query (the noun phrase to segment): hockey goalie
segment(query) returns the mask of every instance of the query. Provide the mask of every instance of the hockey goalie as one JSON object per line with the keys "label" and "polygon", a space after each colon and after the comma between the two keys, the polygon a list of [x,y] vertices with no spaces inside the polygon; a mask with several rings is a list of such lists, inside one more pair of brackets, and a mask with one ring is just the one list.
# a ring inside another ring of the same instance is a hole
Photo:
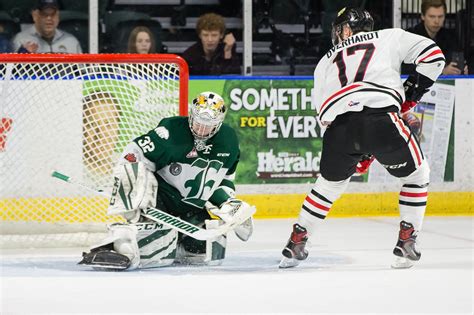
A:
{"label": "hockey goalie", "polygon": [[[235,187],[233,182],[240,155],[239,144],[235,131],[228,125],[223,123],[226,113],[226,107],[222,97],[212,92],[203,92],[196,97],[190,105],[190,117],[173,117],[162,119],[156,128],[134,139],[124,150],[114,171],[114,187],[110,200],[108,215],[121,215],[127,222],[109,225],[109,232],[107,238],[83,255],[83,259],[78,264],[90,266],[97,270],[128,270],[166,266],[176,263],[218,265],[224,260],[226,247],[226,234],[208,240],[199,240],[179,232],[173,228],[148,219],[143,213],[147,208],[153,207],[192,224],[207,229],[218,229],[221,225],[233,222],[236,212],[252,207],[245,202],[235,198]],[[251,214],[232,228],[239,239],[247,242],[253,231],[253,222]]]}

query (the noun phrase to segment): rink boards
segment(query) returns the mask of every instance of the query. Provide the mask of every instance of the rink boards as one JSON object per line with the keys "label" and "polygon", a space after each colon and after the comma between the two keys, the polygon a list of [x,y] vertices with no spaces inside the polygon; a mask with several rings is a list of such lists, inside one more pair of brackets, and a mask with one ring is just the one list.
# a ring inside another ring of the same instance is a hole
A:
{"label": "rink boards", "polygon": [[[431,183],[428,198],[427,215],[472,215],[474,211],[473,201],[474,187],[473,153],[474,115],[474,78],[460,78],[455,80],[455,93],[456,101],[453,119],[454,127],[454,143],[452,179],[448,181],[440,180]],[[86,195],[78,197],[66,194],[67,188],[62,186],[60,195],[46,198],[38,197],[38,188],[32,196],[26,192],[17,192],[22,196],[13,202],[9,195],[0,196],[0,220],[5,221],[20,221],[33,219],[42,222],[108,222],[112,219],[106,215],[107,201]],[[285,218],[297,216],[306,193],[310,191],[314,178],[309,177],[297,183],[285,183],[281,179],[273,182],[269,179],[263,180],[259,178],[253,182],[245,178],[239,178],[239,174],[255,174],[257,169],[248,168],[250,163],[240,163],[236,183],[238,196],[257,207],[256,218]],[[394,181],[380,183],[356,182],[350,184],[348,191],[336,202],[329,215],[336,217],[359,216],[375,216],[379,215],[390,216],[398,215],[398,183]],[[242,108],[234,111],[238,118],[247,117],[248,119],[236,121],[249,125],[253,121],[258,125],[260,116],[252,121],[252,110]],[[316,154],[307,159],[302,155],[302,169],[308,174],[313,175],[318,171],[310,168],[318,163]],[[292,92],[300,98],[299,106],[309,111],[310,99],[301,92],[296,90]],[[191,80],[190,90],[204,89],[207,82],[198,82],[194,86]],[[242,156],[248,155],[250,148],[245,146],[245,142],[241,147]],[[245,132],[257,130],[242,129],[238,130],[245,140]],[[49,204],[55,204],[54,210],[42,208]],[[42,181],[34,181],[33,183],[46,187]],[[293,118],[293,122],[298,122],[296,116],[285,117],[285,119]],[[292,154],[288,148],[288,156],[292,158]],[[4,188],[8,189],[8,184],[3,182]],[[319,145],[320,138],[313,141]],[[283,106],[278,109],[284,111]],[[96,207],[89,207],[94,203]],[[44,212],[44,216],[37,215]],[[191,91],[190,98],[194,95]],[[268,97],[273,97],[269,92]]]}

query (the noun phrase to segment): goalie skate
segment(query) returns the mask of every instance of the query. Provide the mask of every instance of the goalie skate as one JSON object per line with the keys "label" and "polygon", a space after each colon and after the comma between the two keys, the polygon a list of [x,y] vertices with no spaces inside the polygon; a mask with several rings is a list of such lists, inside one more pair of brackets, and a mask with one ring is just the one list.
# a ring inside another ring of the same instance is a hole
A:
{"label": "goalie skate", "polygon": [[416,248],[416,240],[417,236],[415,232],[414,228],[412,224],[404,221],[400,221],[400,227],[399,238],[395,247],[393,251],[395,258],[391,266],[392,268],[397,269],[404,269],[412,267],[414,265],[413,261],[417,261],[421,258],[421,254]]}
{"label": "goalie skate", "polygon": [[82,256],[83,256],[82,260],[77,264],[80,265],[90,266],[94,269],[100,271],[116,271],[125,270],[130,267],[131,263],[130,259],[124,255],[118,253],[109,249],[105,248],[100,248],[87,253],[83,252]]}

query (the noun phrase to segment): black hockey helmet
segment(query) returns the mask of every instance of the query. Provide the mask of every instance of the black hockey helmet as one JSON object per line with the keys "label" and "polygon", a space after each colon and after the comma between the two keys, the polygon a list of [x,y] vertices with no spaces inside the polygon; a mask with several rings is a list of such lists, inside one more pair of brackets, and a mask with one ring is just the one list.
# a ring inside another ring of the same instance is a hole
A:
{"label": "black hockey helmet", "polygon": [[349,8],[345,7],[338,12],[337,16],[332,24],[332,41],[335,46],[339,40],[339,35],[341,34],[343,26],[346,24],[350,27],[353,33],[355,34],[362,31],[369,32],[373,30],[374,23],[373,19],[368,11],[358,8]]}

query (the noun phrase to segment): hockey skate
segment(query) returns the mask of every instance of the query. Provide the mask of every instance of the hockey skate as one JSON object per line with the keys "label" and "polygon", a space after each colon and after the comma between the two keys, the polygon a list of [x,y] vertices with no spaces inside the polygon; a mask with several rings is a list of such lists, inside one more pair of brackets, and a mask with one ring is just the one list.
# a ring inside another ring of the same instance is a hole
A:
{"label": "hockey skate", "polygon": [[131,264],[130,259],[126,256],[115,252],[111,246],[103,246],[92,250],[88,253],[83,252],[82,259],[78,264],[79,265],[91,266],[94,270],[101,271],[117,271],[126,270]]}
{"label": "hockey skate", "polygon": [[400,225],[399,238],[393,252],[395,259],[391,266],[392,268],[397,269],[404,269],[409,268],[413,266],[413,261],[417,261],[421,258],[421,254],[416,248],[416,240],[417,236],[412,224],[401,220]]}
{"label": "hockey skate", "polygon": [[280,268],[289,268],[294,267],[298,265],[300,261],[305,260],[308,256],[308,252],[305,247],[307,240],[307,230],[303,227],[298,224],[293,224],[293,230],[286,246],[282,251],[283,257],[279,265]]}

